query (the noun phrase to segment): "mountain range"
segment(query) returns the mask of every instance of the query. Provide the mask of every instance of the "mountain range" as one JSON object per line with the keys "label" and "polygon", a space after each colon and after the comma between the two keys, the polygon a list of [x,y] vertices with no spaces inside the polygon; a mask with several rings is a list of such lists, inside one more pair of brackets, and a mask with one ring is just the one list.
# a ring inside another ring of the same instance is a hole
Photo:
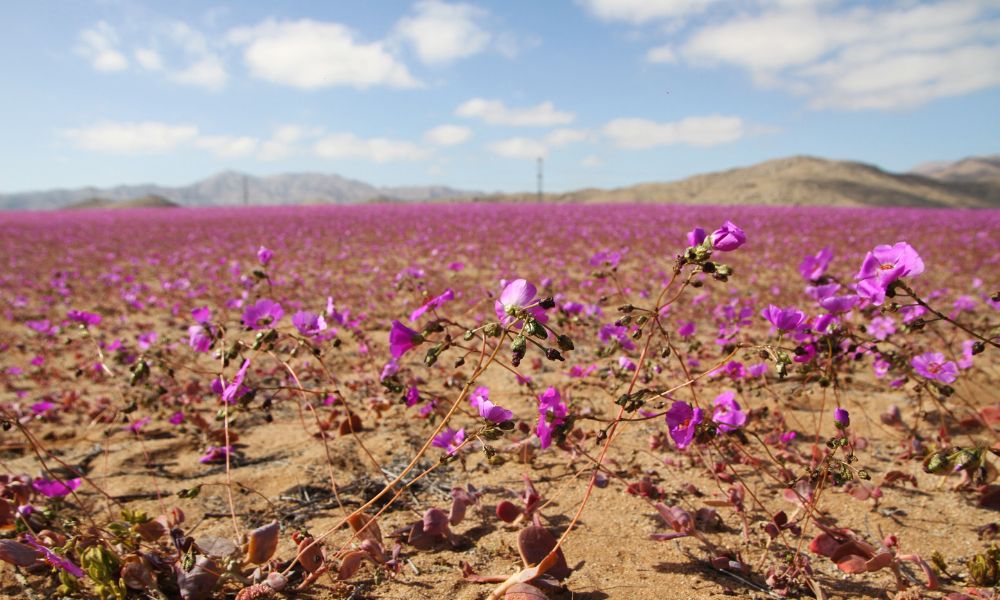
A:
{"label": "mountain range", "polygon": [[[698,175],[672,182],[646,183],[615,189],[587,189],[544,195],[545,202],[636,202],[659,203],[850,206],[921,206],[925,207],[1000,208],[1000,155],[965,158],[959,161],[926,163],[907,173],[892,173],[866,163],[797,156],[767,161],[752,166]],[[133,185],[104,188],[86,188],[0,194],[0,209],[50,209],[70,207],[87,208],[123,206],[219,206],[248,204],[292,204],[386,202],[471,201],[537,202],[537,193],[489,194],[440,186],[380,187],[332,174],[314,173],[293,173],[261,177],[226,171],[186,186]]]}

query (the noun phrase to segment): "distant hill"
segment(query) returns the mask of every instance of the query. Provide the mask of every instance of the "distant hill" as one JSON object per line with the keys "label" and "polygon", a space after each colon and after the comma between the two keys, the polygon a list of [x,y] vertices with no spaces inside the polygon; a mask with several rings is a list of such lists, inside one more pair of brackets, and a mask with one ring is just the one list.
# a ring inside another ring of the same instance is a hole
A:
{"label": "distant hill", "polygon": [[[801,156],[773,160],[750,166],[694,176],[674,182],[646,183],[618,189],[586,189],[544,196],[545,202],[723,204],[847,206],[1000,207],[1000,155],[968,158],[950,163],[928,163],[909,173],[891,173],[869,164]],[[0,195],[0,209],[47,209],[77,205],[96,207],[105,201],[115,204],[153,196],[183,206],[241,205],[245,195],[253,205],[276,205],[377,202],[474,201],[536,202],[535,193],[491,194],[458,190],[444,186],[378,187],[332,174],[316,173],[291,173],[258,178],[229,170],[186,186],[172,188],[154,185],[120,186],[106,189],[86,188]]]}
{"label": "distant hill", "polygon": [[[639,202],[646,203],[851,206],[984,207],[1000,207],[1000,185],[981,184],[971,185],[937,179],[918,174],[894,174],[864,163],[828,160],[805,155],[762,162],[753,166],[699,175],[673,182],[641,184],[617,189],[587,189],[564,193],[546,195],[545,201],[597,203]],[[526,193],[471,197],[478,201],[535,201],[537,195]]]}
{"label": "distant hill", "polygon": [[94,208],[96,199],[114,202],[132,201],[136,199],[157,196],[181,206],[212,206],[243,205],[245,189],[249,205],[266,205],[339,203],[360,203],[379,198],[391,200],[428,201],[475,194],[468,190],[461,191],[442,186],[378,187],[332,174],[320,173],[294,173],[257,177],[233,171],[226,171],[186,186],[170,187],[152,184],[124,185],[108,188],[93,188],[63,189],[5,194],[0,194],[0,209],[46,209],[61,208],[89,201]]}
{"label": "distant hill", "polygon": [[64,207],[69,210],[82,209],[127,208],[177,208],[179,205],[161,196],[153,194],[128,200],[117,201],[106,198],[96,197],[89,198],[80,202],[76,202]]}

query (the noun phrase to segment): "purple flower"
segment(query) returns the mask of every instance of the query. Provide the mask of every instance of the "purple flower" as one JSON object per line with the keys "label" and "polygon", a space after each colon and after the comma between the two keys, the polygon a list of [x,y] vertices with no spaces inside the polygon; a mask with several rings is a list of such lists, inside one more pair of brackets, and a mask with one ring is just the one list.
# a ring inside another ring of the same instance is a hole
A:
{"label": "purple flower", "polygon": [[693,247],[701,245],[706,238],[706,233],[704,229],[700,227],[695,227],[693,230],[689,231],[686,235],[688,246]]}
{"label": "purple flower", "polygon": [[819,300],[819,305],[832,314],[838,314],[846,312],[850,310],[856,305],[859,300],[858,296],[852,295],[846,295],[842,296],[829,296]]}
{"label": "purple flower", "polygon": [[517,279],[508,284],[504,289],[499,298],[495,303],[495,312],[502,325],[513,326],[521,322],[513,313],[520,311],[528,312],[539,322],[543,323],[547,321],[547,317],[542,309],[538,306],[527,307],[534,301],[537,291],[535,286],[523,279]]}
{"label": "purple flower", "polygon": [[139,434],[142,428],[146,425],[151,421],[151,417],[146,416],[140,419],[131,423],[122,429],[130,431],[135,434]]}
{"label": "purple flower", "polygon": [[727,220],[721,227],[712,233],[712,245],[714,249],[725,252],[734,251],[743,245],[746,241],[746,236],[743,230],[731,222]]}
{"label": "purple flower", "polygon": [[46,497],[51,498],[63,497],[68,495],[80,487],[81,483],[81,478],[74,478],[63,481],[43,479],[39,478],[32,481],[32,486],[35,491]]}
{"label": "purple flower", "polygon": [[322,315],[306,311],[298,311],[292,317],[292,323],[302,335],[309,337],[315,336],[327,329],[327,323]]}
{"label": "purple flower", "polygon": [[212,347],[214,343],[214,338],[213,331],[209,325],[198,324],[189,326],[188,330],[189,338],[189,346],[196,352],[208,352]]}
{"label": "purple flower", "polygon": [[783,444],[787,444],[796,439],[798,435],[796,431],[792,430],[783,433],[780,437],[780,442]]}
{"label": "purple flower", "polygon": [[620,369],[624,371],[634,372],[637,368],[637,364],[625,356],[621,356],[618,360],[618,364]]}
{"label": "purple flower", "polygon": [[397,359],[392,359],[385,364],[380,374],[380,381],[383,381],[396,374],[399,369],[399,365]]}
{"label": "purple flower", "polygon": [[806,280],[813,281],[818,280],[825,272],[833,257],[833,252],[829,247],[825,247],[815,255],[806,256],[799,265],[799,270],[801,274]]}
{"label": "purple flower", "polygon": [[939,381],[945,383],[952,383],[957,379],[958,371],[957,365],[952,361],[947,361],[942,353],[938,352],[928,352],[921,355],[913,357],[911,361],[911,365],[917,373],[926,378]]}
{"label": "purple flower", "polygon": [[211,319],[211,310],[207,307],[201,307],[192,310],[191,312],[192,316],[196,322],[204,324],[209,322]]}
{"label": "purple flower", "polygon": [[607,250],[597,251],[590,259],[588,263],[592,266],[602,266],[613,269],[619,265],[621,257],[621,253],[616,251]]}
{"label": "purple flower", "polygon": [[266,266],[270,262],[274,255],[273,251],[263,246],[260,246],[257,252],[257,257],[261,265]]}
{"label": "purple flower", "polygon": [[85,326],[97,326],[101,321],[101,316],[96,314],[83,311],[71,310],[67,312],[67,318],[70,320]]}
{"label": "purple flower", "polygon": [[171,416],[168,420],[171,424],[175,425],[179,425],[184,422],[185,418],[185,414],[181,411],[177,411],[171,415]]}
{"label": "purple flower", "polygon": [[539,405],[539,420],[535,429],[540,441],[540,446],[543,450],[550,445],[553,432],[555,428],[564,423],[565,418],[568,414],[568,408],[562,400],[559,391],[553,387],[549,387],[538,397]]}
{"label": "purple flower", "polygon": [[32,404],[29,408],[34,415],[40,415],[45,413],[53,409],[57,406],[54,402],[48,401],[43,401]]}
{"label": "purple flower", "polygon": [[702,421],[702,409],[693,407],[689,404],[681,401],[675,401],[667,412],[665,416],[669,434],[679,449],[685,449],[694,439],[696,428]]}
{"label": "purple flower", "polygon": [[973,366],[974,360],[973,348],[976,340],[965,340],[962,344],[962,349],[963,353],[962,357],[958,362],[958,366],[962,369],[968,369]]}
{"label": "purple flower", "polygon": [[222,393],[222,400],[227,404],[231,404],[240,397],[242,396],[241,389],[244,378],[250,364],[250,359],[245,359],[241,367],[230,383],[226,385]]}
{"label": "purple flower", "polygon": [[894,321],[891,317],[886,317],[880,316],[872,319],[867,329],[870,334],[876,339],[882,341],[896,332]]}
{"label": "purple flower", "polygon": [[840,289],[841,285],[837,283],[829,283],[824,285],[812,286],[807,286],[805,289],[806,294],[812,297],[818,301],[820,301],[835,294]]}
{"label": "purple flower", "polygon": [[747,417],[746,413],[742,411],[739,405],[735,399],[735,392],[731,391],[727,391],[717,396],[713,402],[715,409],[713,416],[713,421],[717,423],[719,430],[725,433],[731,432],[741,427],[746,423]]}
{"label": "purple flower", "polygon": [[696,326],[695,322],[691,321],[686,321],[682,326],[678,328],[677,332],[681,337],[686,339],[691,337],[696,331]]}
{"label": "purple flower", "polygon": [[226,459],[233,451],[233,446],[218,447],[209,445],[204,455],[199,458],[199,462],[203,464],[213,464],[224,463]]}
{"label": "purple flower", "polygon": [[423,342],[423,337],[417,332],[407,327],[397,320],[393,320],[389,336],[390,352],[393,359],[398,359],[404,355],[409,350]]}
{"label": "purple flower", "polygon": [[480,385],[470,396],[469,404],[478,411],[481,417],[488,421],[495,423],[500,423],[511,420],[515,417],[511,411],[493,403],[489,399],[489,388]]}
{"label": "purple flower", "polygon": [[850,421],[849,412],[845,409],[837,407],[834,412],[834,418],[835,424],[838,429],[847,429],[850,425]]}
{"label": "purple flower", "polygon": [[417,404],[420,400],[419,390],[416,386],[412,386],[408,388],[405,398],[405,403],[408,408],[413,406]]}
{"label": "purple flower", "polygon": [[84,577],[83,571],[76,565],[67,559],[54,553],[48,548],[41,544],[31,535],[25,535],[25,541],[38,551],[42,553],[46,561],[51,565],[65,571],[75,577],[80,578]]}
{"label": "purple flower", "polygon": [[465,438],[464,428],[456,430],[450,428],[446,428],[433,439],[432,444],[437,447],[445,449],[449,455],[455,454]]}
{"label": "purple flower", "polygon": [[258,330],[267,327],[280,320],[284,314],[283,310],[280,304],[270,299],[262,298],[254,304],[247,307],[244,311],[242,319],[243,324],[248,328],[254,330]]}
{"label": "purple flower", "polygon": [[410,321],[415,321],[428,311],[433,310],[438,308],[446,302],[453,300],[455,296],[453,290],[448,288],[441,294],[433,298],[420,307],[413,311],[410,316]]}
{"label": "purple flower", "polygon": [[806,315],[801,311],[794,308],[783,309],[773,305],[769,305],[769,307],[761,312],[762,316],[774,325],[778,330],[786,332],[791,331],[796,331],[803,323],[806,319]]}
{"label": "purple flower", "polygon": [[142,350],[147,350],[158,340],[158,334],[154,331],[143,333],[137,337],[137,346]]}
{"label": "purple flower", "polygon": [[902,277],[920,275],[924,270],[924,265],[920,257],[912,247],[905,242],[899,242],[892,246],[884,245],[877,246],[867,254],[856,277],[858,281],[857,287],[858,295],[869,300],[876,305],[880,305],[884,302],[886,290],[893,282]]}

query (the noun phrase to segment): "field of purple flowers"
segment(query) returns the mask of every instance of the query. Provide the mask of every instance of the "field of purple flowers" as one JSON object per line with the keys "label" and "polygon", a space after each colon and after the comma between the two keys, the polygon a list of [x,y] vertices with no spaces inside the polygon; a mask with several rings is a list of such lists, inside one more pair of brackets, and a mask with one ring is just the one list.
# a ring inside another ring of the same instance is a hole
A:
{"label": "field of purple flowers", "polygon": [[1000,578],[1000,483],[995,481],[1000,419],[1000,211],[480,204],[0,213],[0,593],[18,597],[249,598],[709,598],[725,593],[778,597],[995,598]]}

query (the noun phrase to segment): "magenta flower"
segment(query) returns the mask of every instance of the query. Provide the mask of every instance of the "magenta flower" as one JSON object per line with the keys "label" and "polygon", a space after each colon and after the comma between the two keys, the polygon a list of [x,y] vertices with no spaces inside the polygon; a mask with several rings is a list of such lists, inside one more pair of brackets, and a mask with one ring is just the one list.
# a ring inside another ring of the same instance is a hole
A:
{"label": "magenta flower", "polygon": [[204,455],[199,458],[199,462],[203,464],[215,464],[224,463],[226,459],[233,451],[233,446],[228,446],[218,447],[209,445]]}
{"label": "magenta flower", "polygon": [[675,401],[667,412],[665,416],[669,434],[679,449],[684,449],[693,441],[697,426],[702,422],[703,414],[701,408],[693,408],[690,404],[680,401]]}
{"label": "magenta flower", "polygon": [[413,311],[410,316],[410,321],[415,321],[428,311],[433,310],[438,308],[446,302],[453,300],[455,296],[453,290],[448,288],[441,294],[433,298],[420,307]]}
{"label": "magenta flower", "polygon": [[921,355],[913,357],[911,361],[911,365],[917,373],[926,378],[939,381],[945,383],[952,383],[957,379],[958,371],[957,365],[952,361],[947,361],[942,353],[938,352],[928,352]]}
{"label": "magenta flower", "polygon": [[222,393],[222,400],[227,404],[231,404],[244,394],[240,393],[243,381],[250,364],[250,359],[245,359],[241,367],[230,383],[226,385]]}
{"label": "magenta flower", "polygon": [[31,535],[25,535],[25,541],[43,555],[45,560],[51,565],[64,571],[75,577],[80,578],[84,577],[83,571],[76,565],[67,559],[54,553],[48,548],[38,542],[36,538]]}
{"label": "magenta flower", "polygon": [[742,411],[740,406],[735,399],[735,392],[731,391],[727,391],[717,396],[713,402],[715,409],[713,416],[713,421],[717,423],[719,431],[726,433],[734,431],[741,427],[746,423],[747,417],[746,413]]}
{"label": "magenta flower", "polygon": [[397,320],[393,320],[389,336],[390,352],[393,359],[398,359],[404,355],[409,350],[423,342],[423,338],[421,334],[407,327]]}
{"label": "magenta flower", "polygon": [[327,324],[323,316],[318,314],[307,311],[298,311],[292,317],[292,323],[302,335],[309,337],[313,337],[326,330]]}
{"label": "magenta flower", "polygon": [[211,311],[208,307],[201,307],[192,310],[191,312],[192,316],[196,322],[204,324],[209,322],[212,316]]}
{"label": "magenta flower", "polygon": [[867,254],[856,277],[858,281],[857,288],[858,295],[869,300],[876,305],[880,305],[884,302],[886,290],[895,281],[902,277],[920,275],[924,270],[924,264],[915,250],[905,242],[899,242],[892,246],[884,245],[877,246]]}
{"label": "magenta flower", "polygon": [[565,422],[565,418],[568,414],[568,408],[562,400],[559,391],[553,387],[549,387],[538,397],[539,403],[539,420],[535,429],[540,441],[540,446],[543,450],[550,445],[553,432],[557,427]]}
{"label": "magenta flower", "polygon": [[806,319],[806,315],[801,311],[794,308],[789,308],[783,309],[774,305],[769,305],[769,307],[761,312],[762,316],[770,322],[779,330],[784,332],[797,331]]}
{"label": "magenta flower", "polygon": [[892,317],[886,317],[881,316],[877,317],[874,317],[867,328],[867,331],[876,339],[882,341],[896,332],[895,324]]}
{"label": "magenta flower", "polygon": [[405,404],[408,408],[413,406],[417,404],[420,400],[419,389],[415,386],[410,386],[407,391],[405,398]]}
{"label": "magenta flower", "polygon": [[480,385],[470,396],[469,401],[470,405],[478,411],[481,417],[488,421],[495,423],[500,423],[512,420],[514,416],[511,411],[493,403],[489,398],[489,388]]}
{"label": "magenta flower", "polygon": [[845,409],[837,407],[834,412],[834,418],[835,424],[838,429],[847,429],[850,425],[850,421],[849,412]]}
{"label": "magenta flower", "polygon": [[547,317],[542,309],[538,305],[527,308],[534,301],[537,291],[535,286],[523,279],[517,279],[508,284],[504,289],[499,298],[495,303],[495,313],[502,324],[506,326],[513,326],[521,322],[513,314],[518,311],[525,311],[529,313],[539,322],[543,323],[547,321]]}
{"label": "magenta flower", "polygon": [[137,336],[137,346],[142,350],[148,350],[158,339],[158,335],[154,330],[149,332],[143,333]]}
{"label": "magenta flower", "polygon": [[819,305],[832,314],[838,314],[846,312],[852,309],[860,299],[854,295],[846,295],[842,296],[829,296],[819,300]]}
{"label": "magenta flower", "polygon": [[80,487],[81,483],[81,478],[74,478],[63,481],[43,479],[39,478],[32,481],[32,486],[35,491],[46,497],[51,498],[63,497],[68,495]]}
{"label": "magenta flower", "polygon": [[175,425],[179,425],[184,422],[185,418],[185,414],[181,411],[177,411],[171,415],[171,416],[168,420],[171,424]]}
{"label": "magenta flower", "polygon": [[399,370],[399,365],[397,359],[392,359],[385,364],[380,374],[380,381],[383,381],[396,374]]}
{"label": "magenta flower", "polygon": [[712,245],[714,249],[725,252],[734,251],[743,245],[746,241],[746,236],[743,230],[731,222],[727,220],[721,227],[712,233]]}
{"label": "magenta flower", "polygon": [[122,429],[130,431],[134,434],[139,434],[142,428],[150,422],[152,418],[147,416],[140,419],[131,423]]}
{"label": "magenta flower", "polygon": [[272,259],[274,255],[273,251],[263,246],[260,246],[257,252],[257,257],[261,265],[266,266]]}
{"label": "magenta flower", "polygon": [[706,238],[706,233],[704,229],[700,227],[696,227],[686,234],[688,246],[693,247],[701,245]]}
{"label": "magenta flower", "polygon": [[621,356],[618,360],[618,364],[620,369],[624,371],[634,372],[637,368],[637,364],[625,356]]}
{"label": "magenta flower", "polygon": [[696,326],[695,322],[691,321],[686,321],[682,326],[678,328],[677,332],[681,337],[686,339],[691,337],[696,331]]}
{"label": "magenta flower", "polygon": [[815,255],[806,256],[799,265],[800,274],[807,280],[814,281],[822,277],[833,257],[833,252],[829,247],[825,247]]}
{"label": "magenta flower", "polygon": [[613,269],[619,265],[621,257],[621,253],[616,251],[606,250],[602,250],[594,254],[589,261],[589,265],[597,267],[602,266]]}
{"label": "magenta flower", "polygon": [[433,439],[432,444],[437,447],[445,449],[449,455],[455,454],[458,450],[465,438],[464,428],[456,430],[450,428],[446,428]]}
{"label": "magenta flower", "polygon": [[189,346],[196,352],[208,352],[214,344],[214,339],[210,325],[197,324],[188,327],[189,340]]}
{"label": "magenta flower", "polygon": [[71,310],[67,312],[67,318],[70,320],[85,326],[97,326],[101,321],[101,316],[96,314],[83,311]]}
{"label": "magenta flower", "polygon": [[284,314],[283,310],[280,304],[270,299],[262,298],[254,304],[247,307],[244,311],[242,318],[243,323],[248,329],[257,330],[267,327],[280,320]]}

